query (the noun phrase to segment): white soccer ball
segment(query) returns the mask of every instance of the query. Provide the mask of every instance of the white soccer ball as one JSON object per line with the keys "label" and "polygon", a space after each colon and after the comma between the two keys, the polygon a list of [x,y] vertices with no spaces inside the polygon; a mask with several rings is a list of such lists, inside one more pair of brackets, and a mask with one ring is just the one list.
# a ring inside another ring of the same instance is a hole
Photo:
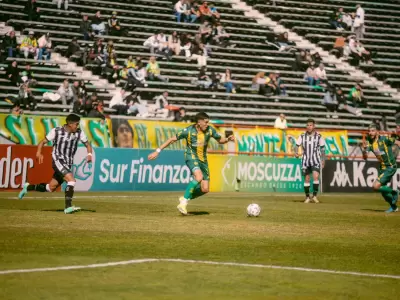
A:
{"label": "white soccer ball", "polygon": [[256,217],[260,215],[261,211],[261,207],[257,204],[254,203],[249,205],[248,204],[247,211],[248,216],[252,217]]}

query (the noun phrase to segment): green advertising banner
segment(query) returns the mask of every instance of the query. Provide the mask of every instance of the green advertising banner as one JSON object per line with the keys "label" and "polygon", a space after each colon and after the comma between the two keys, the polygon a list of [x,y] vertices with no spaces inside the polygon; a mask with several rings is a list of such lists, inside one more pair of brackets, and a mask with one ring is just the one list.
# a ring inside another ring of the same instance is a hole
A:
{"label": "green advertising banner", "polygon": [[215,192],[230,191],[234,191],[239,179],[240,182],[240,191],[251,192],[302,192],[304,188],[301,170],[301,160],[293,158],[269,158],[258,156],[237,156],[215,155],[209,155],[208,160],[210,168],[211,179],[210,184],[211,191]]}

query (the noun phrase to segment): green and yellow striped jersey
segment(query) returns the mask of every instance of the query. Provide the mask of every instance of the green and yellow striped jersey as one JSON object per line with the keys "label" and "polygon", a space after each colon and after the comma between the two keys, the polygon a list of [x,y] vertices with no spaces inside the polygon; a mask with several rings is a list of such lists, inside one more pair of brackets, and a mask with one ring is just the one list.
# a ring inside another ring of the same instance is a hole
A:
{"label": "green and yellow striped jersey", "polygon": [[367,150],[373,152],[381,164],[381,168],[384,169],[387,167],[392,167],[396,168],[397,166],[396,162],[396,158],[393,152],[392,147],[393,146],[395,142],[395,138],[392,137],[380,136],[379,135],[378,139],[372,140],[368,140],[369,144]]}
{"label": "green and yellow striped jersey", "polygon": [[196,129],[195,125],[192,125],[186,128],[185,128],[177,133],[176,137],[178,140],[185,139],[187,145],[185,153],[185,159],[194,159],[199,160],[203,162],[207,162],[207,150],[208,144],[211,138],[211,137],[217,140],[221,140],[221,136],[216,130],[216,129],[210,126],[203,132]]}

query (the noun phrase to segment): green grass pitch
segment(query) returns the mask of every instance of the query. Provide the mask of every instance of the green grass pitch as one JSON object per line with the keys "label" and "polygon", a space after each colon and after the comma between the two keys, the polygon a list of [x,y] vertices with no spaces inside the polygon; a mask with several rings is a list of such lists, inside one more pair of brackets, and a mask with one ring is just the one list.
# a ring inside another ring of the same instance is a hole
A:
{"label": "green grass pitch", "polygon": [[[76,193],[75,205],[83,207],[84,211],[71,215],[63,215],[63,194],[29,193],[25,200],[16,200],[16,193],[0,193],[0,271],[8,270],[95,264],[147,258],[173,258],[296,267],[379,274],[400,275],[400,213],[385,215],[387,205],[378,194],[320,195],[321,204],[304,204],[302,195],[231,193],[211,194],[191,202],[188,207],[190,216],[180,216],[176,208],[179,193]],[[243,266],[209,265],[198,263],[193,264],[161,261],[99,268],[13,274],[0,274],[0,299],[239,299],[400,299],[400,279],[355,276],[347,274],[332,274],[281,269],[255,268]],[[263,207],[259,218],[246,218],[245,207],[253,202]]]}

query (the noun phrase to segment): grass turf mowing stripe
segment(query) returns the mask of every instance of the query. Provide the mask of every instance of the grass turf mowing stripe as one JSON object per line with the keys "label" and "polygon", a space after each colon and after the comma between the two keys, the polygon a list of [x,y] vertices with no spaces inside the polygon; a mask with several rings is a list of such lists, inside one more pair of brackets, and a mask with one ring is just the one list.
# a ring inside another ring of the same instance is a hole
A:
{"label": "grass turf mowing stripe", "polygon": [[113,262],[96,264],[84,265],[68,266],[44,268],[24,269],[8,270],[0,271],[0,275],[20,273],[45,272],[51,271],[72,270],[80,269],[97,268],[117,266],[135,264],[153,262],[170,262],[183,263],[198,264],[219,265],[224,266],[247,267],[258,268],[275,269],[297,271],[321,273],[325,273],[343,275],[359,276],[368,277],[381,278],[400,279],[400,275],[392,275],[380,274],[366,273],[347,271],[342,271],[322,269],[305,268],[301,267],[279,266],[274,265],[252,264],[229,262],[206,261],[200,260],[171,259],[162,259],[148,258],[148,259],[126,260],[128,261]]}

